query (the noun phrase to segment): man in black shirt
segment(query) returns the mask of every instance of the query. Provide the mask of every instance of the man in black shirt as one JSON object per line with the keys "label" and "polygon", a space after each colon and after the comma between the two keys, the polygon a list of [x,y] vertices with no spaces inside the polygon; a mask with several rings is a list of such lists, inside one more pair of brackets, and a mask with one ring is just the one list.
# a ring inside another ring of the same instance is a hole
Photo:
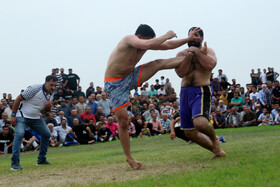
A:
{"label": "man in black shirt", "polygon": [[77,75],[73,73],[72,74],[72,70],[71,68],[67,71],[69,71],[69,74],[67,76],[68,81],[67,85],[71,90],[76,91],[78,86],[79,86],[80,81],[80,77]]}
{"label": "man in black shirt", "polygon": [[98,132],[98,137],[101,142],[112,141],[113,137],[113,135],[110,129],[108,128],[107,127],[106,122],[102,122],[101,127]]}
{"label": "man in black shirt", "polygon": [[2,128],[2,132],[0,134],[0,154],[4,154],[4,150],[5,142],[6,142],[8,153],[12,153],[12,148],[14,136],[9,133],[9,127],[5,125]]}
{"label": "man in black shirt", "polygon": [[95,142],[94,137],[95,129],[91,128],[89,125],[89,119],[85,119],[84,122],[84,124],[80,125],[76,125],[72,127],[72,132],[75,136],[75,139],[81,144],[93,144]]}

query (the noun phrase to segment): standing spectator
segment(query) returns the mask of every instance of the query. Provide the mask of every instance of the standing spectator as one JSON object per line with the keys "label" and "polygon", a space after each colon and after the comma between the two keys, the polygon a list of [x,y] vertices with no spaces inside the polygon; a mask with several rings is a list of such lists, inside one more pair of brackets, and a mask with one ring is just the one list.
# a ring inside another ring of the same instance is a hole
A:
{"label": "standing spectator", "polygon": [[257,81],[258,85],[261,85],[261,78],[260,77],[262,73],[261,74],[261,69],[259,67],[257,70],[257,76],[258,74]]}
{"label": "standing spectator", "polygon": [[272,98],[272,92],[273,90],[272,83],[271,81],[267,81],[267,87],[265,91],[265,99],[266,107],[270,109],[273,101]]}
{"label": "standing spectator", "polygon": [[91,94],[90,96],[89,94],[88,101],[86,104],[91,107],[91,112],[92,114],[96,114],[98,106],[98,105],[95,101],[95,94]]}
{"label": "standing spectator", "polygon": [[160,135],[164,133],[164,131],[162,127],[161,123],[158,119],[157,121],[157,117],[156,113],[153,113],[152,115],[152,119],[150,120],[150,124],[151,122],[153,126],[152,129],[152,135]]}
{"label": "standing spectator", "polygon": [[260,78],[260,80],[262,84],[266,84],[267,80],[266,69],[263,69],[263,73],[261,73]]}
{"label": "standing spectator", "polygon": [[80,86],[78,86],[78,90],[74,91],[74,95],[78,98],[81,96],[83,96],[83,98],[87,98],[85,97],[85,93],[82,91],[82,87]]}
{"label": "standing spectator", "polygon": [[251,69],[251,74],[250,75],[251,79],[251,83],[255,86],[259,85],[258,84],[258,74],[254,72],[254,69]]}
{"label": "standing spectator", "polygon": [[154,88],[157,92],[158,88],[159,90],[161,86],[159,83],[159,80],[157,79],[155,80],[156,84],[155,83]]}
{"label": "standing spectator", "polygon": [[84,99],[85,100],[83,96],[81,96],[79,97],[79,101],[75,106],[76,111],[77,109],[78,114],[80,114],[84,112],[85,112],[85,108],[87,107],[87,104],[84,103]]}
{"label": "standing spectator", "polygon": [[171,85],[169,86],[172,87],[172,85],[170,81],[169,82],[169,78],[166,78],[165,88],[166,87],[167,89],[167,85]]}
{"label": "standing spectator", "polygon": [[64,68],[60,68],[60,74],[62,78],[62,85],[61,83],[62,88],[65,88],[68,82],[67,76],[64,72]]}
{"label": "standing spectator", "polygon": [[236,83],[236,79],[232,79],[232,84],[231,85],[235,87],[233,88],[237,88],[238,85]]}
{"label": "standing spectator", "polygon": [[168,119],[168,115],[165,113],[163,114],[162,115],[162,119],[160,121],[164,131],[164,134],[169,133],[170,133],[171,129],[170,127],[171,121],[172,120]]}
{"label": "standing spectator", "polygon": [[237,112],[237,108],[235,107],[233,107],[232,110],[232,112],[229,116],[228,120],[229,126],[234,128],[239,127],[240,127],[242,121],[241,114]]}
{"label": "standing spectator", "polygon": [[271,81],[273,84],[274,80],[274,73],[270,67],[268,67],[268,72],[266,73],[267,81]]}
{"label": "standing spectator", "polygon": [[102,92],[102,89],[99,85],[98,87],[97,85],[95,94],[97,97],[97,94],[100,94],[101,96]]}
{"label": "standing spectator", "polygon": [[52,104],[51,110],[50,111],[54,116],[55,118],[57,116],[59,112],[58,109],[59,105],[58,104],[59,100],[54,97]]}
{"label": "standing spectator", "polygon": [[267,106],[266,105],[265,96],[265,91],[267,87],[266,84],[262,84],[262,90],[259,91],[259,99],[260,103],[262,106],[263,107]]}
{"label": "standing spectator", "polygon": [[59,68],[57,68],[56,67],[55,72],[56,70],[55,75],[58,81],[57,84],[56,88],[62,88],[62,85],[63,79],[60,73],[59,72]]}
{"label": "standing spectator", "polygon": [[103,112],[103,114],[107,117],[109,116],[112,110],[112,105],[110,100],[106,98],[106,94],[104,91],[101,95],[101,99],[98,103],[101,108],[102,106]]}
{"label": "standing spectator", "polygon": [[[2,132],[0,132],[0,141],[5,141],[7,146],[8,152],[8,153],[12,153],[12,149],[14,138],[14,136],[9,133],[9,127],[5,125],[2,128]],[[4,147],[5,143],[4,142],[0,142],[0,154],[4,154]]]}
{"label": "standing spectator", "polygon": [[45,157],[47,153],[49,142],[50,132],[44,120],[40,116],[40,111],[44,108],[47,112],[51,107],[52,93],[56,90],[57,78],[50,75],[45,78],[45,82],[43,85],[41,84],[30,86],[16,98],[12,111],[12,116],[10,120],[11,124],[15,126],[15,135],[13,147],[13,153],[11,166],[11,170],[15,171],[22,170],[22,168],[19,163],[20,163],[20,148],[24,134],[26,126],[29,126],[41,136],[40,145],[40,150],[37,162],[37,165],[48,165],[52,164],[48,162]]}
{"label": "standing spectator", "polygon": [[214,116],[215,125],[219,128],[224,128],[226,127],[225,124],[226,121],[224,116],[225,115],[221,114],[221,111],[218,107],[215,113],[216,113]]}
{"label": "standing spectator", "polygon": [[3,98],[1,98],[7,101],[5,102],[8,102],[7,93],[3,93]]}
{"label": "standing spectator", "polygon": [[276,103],[280,104],[280,92],[279,81],[276,80],[274,83],[274,89],[272,90],[272,94],[273,102]]}
{"label": "standing spectator", "polygon": [[60,102],[61,106],[58,107],[58,111],[63,111],[64,113],[64,117],[68,118],[71,114],[71,108],[70,107],[66,105],[66,100],[64,99],[63,98]]}
{"label": "standing spectator", "polygon": [[243,127],[251,126],[255,126],[257,125],[256,120],[256,115],[253,111],[252,112],[250,107],[246,107],[244,116],[243,117],[243,121],[242,119],[243,123]]}
{"label": "standing spectator", "polygon": [[165,77],[163,76],[160,77],[161,81],[161,85],[165,85],[165,80],[164,82]]}
{"label": "standing spectator", "polygon": [[96,123],[96,121],[95,117],[91,112],[91,107],[89,106],[87,106],[84,113],[80,114],[80,116],[83,122],[84,121],[86,120],[84,119],[93,119],[94,123]]}
{"label": "standing spectator", "polygon": [[67,76],[68,81],[67,85],[71,90],[76,91],[78,86],[79,86],[80,82],[80,77],[77,75],[73,73],[72,74],[72,69],[70,69],[72,68],[68,69],[69,74]]}
{"label": "standing spectator", "polygon": [[[5,109],[3,108],[3,104],[4,103],[0,102],[0,121],[2,118],[2,114],[3,114]],[[1,125],[0,127],[1,129]]]}
{"label": "standing spectator", "polygon": [[274,81],[276,81],[279,76],[279,73],[275,72],[273,67],[270,69],[272,69]]}
{"label": "standing spectator", "polygon": [[107,128],[109,128],[113,134],[113,139],[118,139],[118,135],[119,125],[118,124],[113,122],[113,118],[111,115],[109,118],[108,116]]}
{"label": "standing spectator", "polygon": [[69,87],[66,86],[65,88],[64,97],[66,100],[71,99],[72,99],[74,95],[74,91],[70,90]]}
{"label": "standing spectator", "polygon": [[222,69],[219,69],[218,72],[218,76],[217,77],[219,82],[221,82],[222,77],[225,78],[225,82],[229,81],[228,80],[227,76],[226,75],[221,72],[223,72]]}
{"label": "standing spectator", "polygon": [[90,82],[90,85],[88,89],[87,87],[86,94],[86,98],[88,98],[91,94],[95,94],[95,90],[93,82]]}

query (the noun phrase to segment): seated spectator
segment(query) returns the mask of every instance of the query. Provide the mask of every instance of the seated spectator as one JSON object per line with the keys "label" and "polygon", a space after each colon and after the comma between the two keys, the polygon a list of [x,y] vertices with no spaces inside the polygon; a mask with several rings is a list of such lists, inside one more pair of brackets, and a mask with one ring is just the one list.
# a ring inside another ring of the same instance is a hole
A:
{"label": "seated spectator", "polygon": [[96,121],[95,117],[91,112],[91,107],[89,106],[87,106],[84,113],[80,114],[80,116],[83,122],[85,119],[93,119],[94,123],[96,123]]}
{"label": "seated spectator", "polygon": [[162,119],[160,121],[164,131],[164,134],[169,133],[170,133],[171,129],[170,127],[171,121],[172,120],[168,119],[168,115],[165,113],[163,114],[162,115]]}
{"label": "seated spectator", "polygon": [[264,85],[263,83],[262,88],[259,92],[259,97],[260,103],[264,108],[266,106],[265,91],[267,87],[265,83]]}
{"label": "seated spectator", "polygon": [[132,138],[137,137],[135,136],[136,134],[135,125],[131,122],[131,118],[133,117],[128,117],[128,129],[129,137]]}
{"label": "seated spectator", "polygon": [[278,109],[278,113],[275,118],[274,123],[276,125],[280,125],[280,109]]}
{"label": "seated spectator", "polygon": [[54,99],[52,103],[52,107],[50,111],[50,113],[52,113],[54,118],[58,116],[59,110],[58,112],[59,103],[58,105],[59,100],[55,98]]}
{"label": "seated spectator", "polygon": [[175,92],[173,86],[172,88],[170,84],[166,84],[166,88],[165,89],[166,95],[174,94]]}
{"label": "seated spectator", "polygon": [[221,97],[220,95],[220,100],[222,100],[224,105],[228,106],[228,95],[226,90],[223,90],[222,93]]}
{"label": "seated spectator", "polygon": [[152,118],[151,113],[152,108],[154,113],[155,112],[156,113],[158,118],[160,117],[160,115],[159,111],[155,109],[155,105],[153,104],[149,104],[149,110],[147,110],[147,111],[143,113],[144,118],[148,121],[149,118],[149,120]]}
{"label": "seated spectator", "polygon": [[13,135],[14,137],[15,135],[15,129],[9,121],[7,121],[6,120],[5,125],[9,127],[9,134]]}
{"label": "seated spectator", "polygon": [[[59,124],[60,124],[63,119],[66,120],[67,123],[67,118],[64,116],[64,112],[62,111],[60,111],[58,116],[56,117],[55,118],[55,119],[58,125]],[[68,125],[69,124],[67,124],[67,125]]]}
{"label": "seated spectator", "polygon": [[9,122],[11,117],[13,105],[14,104],[14,100],[10,100],[8,101],[9,107],[8,107],[4,110],[4,114],[5,112],[8,116],[8,120]]}
{"label": "seated spectator", "polygon": [[94,83],[92,82],[90,82],[90,86],[89,87],[86,91],[86,97],[87,99],[90,95],[95,93]]}
{"label": "seated spectator", "polygon": [[103,110],[102,107],[98,107],[97,112],[95,115],[96,121],[96,122],[100,121],[100,119],[101,115],[107,117],[103,114]]}
{"label": "seated spectator", "polygon": [[86,104],[91,107],[91,112],[93,115],[97,113],[98,105],[95,101],[95,94],[92,94],[88,96],[88,102]]}
{"label": "seated spectator", "polygon": [[230,127],[237,128],[235,127],[240,127],[242,123],[241,123],[242,121],[241,114],[236,111],[238,110],[235,106],[234,108],[233,106],[231,115],[229,115],[228,123]]}
{"label": "seated spectator", "polygon": [[54,95],[55,100],[58,100],[59,102],[63,99],[65,99],[65,97],[64,92],[62,88],[58,88],[57,92],[58,93]]}
{"label": "seated spectator", "polygon": [[219,103],[217,109],[219,109],[221,113],[226,113],[227,106],[225,105],[224,104],[223,100],[219,100]]}
{"label": "seated spectator", "polygon": [[112,141],[113,139],[113,135],[110,129],[106,127],[108,126],[105,124],[107,123],[103,122],[101,123],[101,127],[98,131],[98,135],[99,141],[104,142],[108,141]]}
{"label": "seated spectator", "polygon": [[100,125],[104,122],[107,123],[107,119],[103,113],[99,115],[101,116],[100,117],[98,123],[97,121],[95,125],[96,127],[97,132],[100,128],[102,126]]}
{"label": "seated spectator", "polygon": [[213,95],[216,96],[217,96],[220,90],[221,90],[220,86],[220,82],[219,82],[217,77],[213,79],[213,80],[210,84],[211,88],[212,86],[213,91]]}
{"label": "seated spectator", "polygon": [[47,112],[46,115],[47,119],[46,117],[45,122],[47,124],[51,123],[55,126],[58,126],[58,124],[56,120],[54,118],[54,114],[49,112]]}
{"label": "seated spectator", "polygon": [[5,125],[2,128],[2,132],[0,132],[0,154],[4,154],[5,152],[4,153],[5,143],[6,143],[7,152],[10,153],[12,153],[12,148],[14,137],[14,136],[9,133],[9,127]]}
{"label": "seated spectator", "polygon": [[92,129],[93,134],[94,132],[94,136],[95,142],[97,142],[98,136],[98,129],[96,129],[96,124],[95,124],[93,119],[90,118],[89,121],[89,125],[90,129]]}
{"label": "seated spectator", "polygon": [[67,126],[67,121],[64,119],[62,119],[60,125],[56,127],[54,127],[54,130],[57,131],[59,138],[60,146],[62,146],[64,144],[66,136],[70,131],[71,129],[71,127]]}
{"label": "seated spectator", "polygon": [[58,135],[57,131],[54,130],[54,125],[52,123],[48,123],[48,127],[51,133],[51,135],[49,141],[49,146],[54,147],[55,147],[59,146],[59,141],[56,139],[58,139]]}
{"label": "seated spectator", "polygon": [[266,117],[266,113],[268,113],[267,109],[265,107],[262,111],[262,112],[258,117],[257,119],[258,123],[262,123],[263,119],[267,118]]}
{"label": "seated spectator", "polygon": [[252,87],[252,93],[249,94],[250,99],[252,104],[252,109],[255,110],[255,106],[259,100],[259,94],[256,89],[256,87]]}
{"label": "seated spectator", "polygon": [[265,115],[265,117],[262,121],[262,123],[258,126],[260,126],[274,125],[273,119],[269,112],[268,111]]}
{"label": "seated spectator", "polygon": [[142,127],[140,134],[139,132],[139,137],[143,137],[147,136],[150,137],[151,135],[150,129],[148,127],[148,122],[145,122],[143,128]]}
{"label": "seated spectator", "polygon": [[216,127],[220,128],[224,128],[226,127],[225,124],[226,120],[225,122],[225,118],[223,114],[221,114],[221,110],[218,108],[215,113],[217,114],[214,115],[214,119]]}
{"label": "seated spectator", "polygon": [[243,117],[243,127],[251,126],[255,126],[257,125],[256,120],[256,115],[253,111],[252,112],[250,107],[246,107],[244,116]]}
{"label": "seated spectator", "polygon": [[230,85],[231,84],[227,82],[223,76],[221,79],[220,86],[221,90],[227,90]]}
{"label": "seated spectator", "polygon": [[274,108],[271,112],[273,118],[274,120],[276,116],[278,113],[279,108],[280,110],[279,103],[276,103],[274,106]]}
{"label": "seated spectator", "polygon": [[278,104],[280,104],[280,90],[279,81],[275,80],[274,85],[274,89],[273,87],[272,93],[273,103]]}
{"label": "seated spectator", "polygon": [[119,127],[118,124],[114,123],[113,121],[113,117],[111,116],[108,117],[107,128],[109,128],[110,129],[113,135],[113,139],[118,139],[118,131]]}
{"label": "seated spectator", "polygon": [[79,102],[75,105],[75,109],[76,109],[79,115],[84,112],[85,112],[85,109],[87,106],[88,105],[84,103],[84,97],[83,96],[79,96]]}
{"label": "seated spectator", "polygon": [[174,112],[170,106],[169,107],[169,103],[168,100],[164,100],[163,103],[163,105],[160,109],[160,113],[161,115],[166,114],[167,114],[168,118],[172,116],[173,116],[173,112]]}
{"label": "seated spectator", "polygon": [[171,131],[170,136],[171,140],[173,140],[177,137],[187,142],[187,143],[191,140],[185,135],[184,130],[181,130],[180,115],[180,113],[178,112],[174,115],[174,118],[171,122],[170,128],[171,126]]}
{"label": "seated spectator", "polygon": [[65,89],[64,96],[65,100],[68,100],[73,98],[74,96],[74,92],[72,89],[71,91],[69,87],[66,87]]}
{"label": "seated spectator", "polygon": [[64,117],[67,118],[71,115],[71,108],[70,107],[66,105],[66,100],[64,99],[63,98],[60,102],[60,106],[58,107],[58,111],[63,111],[64,113]]}
{"label": "seated spectator", "polygon": [[234,96],[231,100],[230,106],[233,106],[237,108],[239,112],[240,111],[241,111],[243,107],[243,100],[238,94],[238,92],[234,92]]}
{"label": "seated spectator", "polygon": [[80,125],[81,123],[82,125],[82,120],[80,116],[79,117],[78,113],[76,109],[73,109],[71,113],[71,116],[68,117],[68,121],[67,119],[68,125],[69,127],[73,127],[73,119],[76,118],[78,119]]}
{"label": "seated spectator", "polygon": [[72,130],[70,130],[70,133],[74,134],[75,139],[81,144],[93,144],[95,141],[94,137],[95,129],[91,126],[90,128],[89,123],[89,119],[85,119],[83,124],[81,125],[77,125],[73,126]]}
{"label": "seated spectator", "polygon": [[151,97],[155,95],[157,95],[157,90],[155,89],[153,84],[150,86],[149,95]]}
{"label": "seated spectator", "polygon": [[245,100],[245,104],[243,104],[247,107],[249,107],[252,111],[253,109],[253,105],[249,97],[246,97]]}
{"label": "seated spectator", "polygon": [[157,95],[166,95],[166,93],[164,85],[162,85],[161,84],[160,89],[157,90]]}
{"label": "seated spectator", "polygon": [[150,124],[151,122],[153,126],[152,128],[152,132],[151,132],[153,136],[156,135],[160,135],[164,133],[164,131],[161,124],[159,120],[157,120],[157,116],[156,113],[153,113],[152,115],[152,119],[150,120]]}
{"label": "seated spectator", "polygon": [[22,141],[21,148],[21,149],[24,153],[24,151],[32,150],[35,149],[33,150],[37,150],[39,149],[39,145],[36,141],[36,137],[32,135],[32,133],[26,130],[25,129],[24,137]]}
{"label": "seated spectator", "polygon": [[155,80],[156,84],[155,83],[154,88],[155,90],[159,90],[161,86],[159,83],[159,80],[157,79]]}

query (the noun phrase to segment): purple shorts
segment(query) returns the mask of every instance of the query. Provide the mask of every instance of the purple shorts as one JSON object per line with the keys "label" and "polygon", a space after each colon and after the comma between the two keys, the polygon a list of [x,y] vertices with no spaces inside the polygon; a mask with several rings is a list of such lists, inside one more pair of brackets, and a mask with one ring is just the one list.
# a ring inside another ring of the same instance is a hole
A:
{"label": "purple shorts", "polygon": [[181,129],[184,130],[192,130],[194,129],[193,118],[197,117],[198,116],[203,116],[207,118],[209,121],[210,111],[211,113],[212,92],[210,86],[197,87],[191,86],[187,86],[189,87],[183,87],[181,88],[180,97],[180,109],[181,125]]}

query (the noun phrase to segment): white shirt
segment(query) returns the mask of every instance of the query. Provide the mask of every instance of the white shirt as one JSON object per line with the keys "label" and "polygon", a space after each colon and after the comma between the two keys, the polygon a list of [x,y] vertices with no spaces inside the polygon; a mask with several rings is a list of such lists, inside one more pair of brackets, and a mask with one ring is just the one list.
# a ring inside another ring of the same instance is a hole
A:
{"label": "white shirt", "polygon": [[262,82],[264,85],[267,81],[267,78],[265,73],[261,73],[260,77],[261,77]]}
{"label": "white shirt", "polygon": [[20,103],[16,116],[19,117],[23,117],[31,119],[40,119],[40,115],[39,114],[42,109],[44,109],[45,105],[45,104],[49,99],[50,101],[53,99],[53,95],[48,94],[43,90],[44,86],[44,84],[36,84],[38,85],[33,85],[28,87],[21,95],[22,96],[24,100],[20,102]]}
{"label": "white shirt", "polygon": [[250,93],[249,97],[250,95],[250,100],[253,100],[254,102],[258,102],[257,101],[259,98],[259,93],[258,92],[254,93],[252,93],[254,92]]}
{"label": "white shirt", "polygon": [[64,143],[65,141],[66,136],[69,132],[71,128],[72,127],[70,127],[66,125],[66,126],[65,130],[61,125],[59,126],[57,126],[53,128],[55,132],[56,130],[59,136],[59,139],[61,143]]}

